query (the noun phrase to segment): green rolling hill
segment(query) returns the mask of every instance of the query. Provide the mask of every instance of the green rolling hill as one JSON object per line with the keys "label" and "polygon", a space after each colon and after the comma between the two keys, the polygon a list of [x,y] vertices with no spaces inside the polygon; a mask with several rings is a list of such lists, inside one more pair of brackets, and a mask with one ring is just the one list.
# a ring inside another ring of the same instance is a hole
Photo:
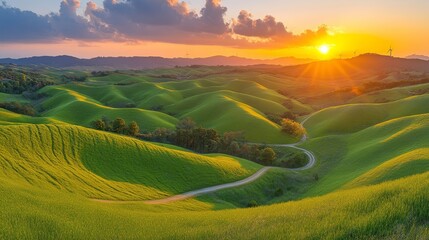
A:
{"label": "green rolling hill", "polygon": [[250,175],[257,170],[260,166],[251,162],[222,155],[214,155],[202,156],[185,151],[172,149],[155,145],[130,138],[64,124],[62,125],[33,125],[1,126],[0,141],[2,152],[0,157],[3,170],[0,177],[14,182],[46,189],[58,189],[91,198],[132,200],[155,199],[200,188],[238,180]]}
{"label": "green rolling hill", "polygon": [[[57,83],[37,91],[42,97],[32,100],[20,95],[0,93],[0,102],[15,101],[32,103],[38,111],[37,116],[31,117],[0,109],[0,208],[2,219],[0,223],[0,239],[122,239],[280,239],[428,239],[429,200],[429,116],[427,84],[423,84],[385,89],[345,98],[341,101],[329,98],[329,94],[335,89],[336,79],[331,79],[325,84],[312,78],[311,72],[296,79],[284,69],[213,67],[183,68],[117,72],[100,77],[90,76],[86,82]],[[145,132],[160,127],[173,128],[180,119],[190,116],[201,126],[221,131],[244,131],[247,141],[287,144],[298,140],[281,132],[279,125],[269,120],[268,114],[280,114],[291,111],[303,119],[310,116],[304,125],[310,137],[300,146],[313,152],[318,157],[314,168],[303,171],[274,168],[250,184],[164,205],[146,205],[144,200],[159,199],[193,190],[242,180],[257,172],[262,166],[247,160],[220,154],[202,155],[174,146],[149,142],[87,128],[91,121],[106,116],[111,119],[122,117],[128,122],[136,120]],[[352,78],[363,76],[358,82],[371,82],[378,78],[360,70]],[[66,70],[44,69],[43,73],[53,79],[59,78]],[[312,104],[320,95],[327,96],[328,107],[316,111],[321,105]],[[381,82],[395,81],[390,72]],[[83,74],[73,70],[70,74]]]}
{"label": "green rolling hill", "polygon": [[305,125],[311,137],[318,137],[327,135],[346,134],[356,132],[385,121],[406,116],[422,114],[429,112],[428,104],[429,100],[429,94],[410,97],[393,102],[377,104],[378,103],[362,104],[355,104],[345,105],[323,109],[308,120]]}
{"label": "green rolling hill", "polygon": [[[215,129],[221,132],[232,131],[242,131],[248,141],[257,142],[277,143],[292,142],[297,140],[280,131],[280,126],[268,119],[267,114],[281,114],[291,111],[298,114],[310,113],[312,108],[297,101],[286,97],[256,82],[244,80],[234,80],[230,81],[226,78],[193,80],[158,82],[139,76],[124,77],[118,73],[104,77],[91,78],[89,83],[77,83],[45,87],[39,92],[50,96],[38,104],[42,110],[41,115],[69,123],[84,126],[89,126],[90,122],[105,116],[111,119],[122,117],[128,122],[135,120],[145,131],[151,131],[158,127],[172,128],[182,118],[191,117],[201,126]],[[283,105],[286,100],[290,102],[288,108]]]}

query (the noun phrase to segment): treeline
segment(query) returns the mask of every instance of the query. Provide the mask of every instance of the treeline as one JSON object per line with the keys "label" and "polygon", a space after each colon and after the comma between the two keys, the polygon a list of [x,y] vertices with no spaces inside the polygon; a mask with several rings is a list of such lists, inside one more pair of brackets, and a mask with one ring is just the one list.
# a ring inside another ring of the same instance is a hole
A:
{"label": "treeline", "polygon": [[136,137],[139,135],[140,129],[139,125],[134,121],[127,125],[126,121],[125,120],[121,118],[117,118],[113,121],[107,118],[108,117],[103,117],[102,119],[98,119],[92,122],[91,125],[94,128],[98,130],[112,132],[119,134],[131,136]]}
{"label": "treeline", "polygon": [[48,85],[53,85],[54,82],[44,79],[44,76],[37,73],[31,72],[26,72],[21,70],[17,70],[9,68],[0,69],[0,92],[11,94],[21,94],[24,92],[34,92]]}
{"label": "treeline", "polygon": [[32,105],[27,103],[11,102],[2,102],[1,104],[0,102],[0,107],[13,112],[30,116],[35,116],[37,112],[36,111]]}
{"label": "treeline", "polygon": [[110,75],[111,72],[107,71],[92,71],[91,74],[93,77],[102,77]]}
{"label": "treeline", "polygon": [[242,132],[226,132],[222,134],[213,129],[200,127],[190,118],[185,118],[178,123],[174,129],[159,128],[152,132],[141,134],[140,137],[144,140],[172,144],[195,151],[199,153],[222,153],[247,159],[266,165],[272,165],[276,158],[276,154],[272,148],[267,147],[254,144],[249,144],[245,143],[245,139]]}
{"label": "treeline", "polygon": [[88,78],[87,75],[75,75],[69,74],[65,74],[61,76],[62,83],[63,82],[67,83],[70,82],[85,82],[87,79]]}
{"label": "treeline", "polygon": [[123,118],[118,118],[112,121],[104,117],[92,122],[92,127],[99,130],[107,131],[136,137],[143,140],[171,144],[185,148],[200,153],[222,153],[243,158],[257,162],[264,165],[273,165],[276,158],[276,154],[274,150],[268,147],[254,144],[249,144],[245,143],[245,139],[242,132],[226,132],[222,134],[213,129],[199,127],[192,119],[188,118],[183,119],[177,124],[175,129],[158,128],[153,131],[144,133],[139,133],[140,129],[136,122],[131,122],[128,126]]}

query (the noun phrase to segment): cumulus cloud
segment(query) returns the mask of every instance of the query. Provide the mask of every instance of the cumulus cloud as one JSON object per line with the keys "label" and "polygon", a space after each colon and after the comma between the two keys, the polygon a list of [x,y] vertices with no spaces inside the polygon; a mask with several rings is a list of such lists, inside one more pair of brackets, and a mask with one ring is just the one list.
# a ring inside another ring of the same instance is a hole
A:
{"label": "cumulus cloud", "polygon": [[[228,31],[228,25],[229,24],[225,23],[224,16],[227,11],[226,7],[221,6],[220,0],[207,0],[205,6],[200,13],[201,17],[194,17],[189,23],[191,27],[194,31],[201,31],[205,32],[218,34],[222,34]],[[185,25],[185,29],[189,26]]]}
{"label": "cumulus cloud", "polygon": [[22,42],[33,41],[50,40],[56,36],[55,32],[51,25],[49,21],[49,17],[45,16],[41,16],[29,11],[22,11],[17,8],[13,8],[8,6],[4,3],[0,3],[0,42]]}
{"label": "cumulus cloud", "polygon": [[57,14],[50,14],[49,16],[51,25],[63,38],[78,39],[96,39],[100,38],[99,32],[93,30],[91,25],[89,21],[85,18],[77,14],[77,11],[80,6],[80,0],[63,0],[61,3],[59,13]]}
{"label": "cumulus cloud", "polygon": [[[327,34],[326,27],[315,31],[308,30],[299,36],[287,31],[285,25],[269,15],[262,19],[254,19],[251,13],[243,10],[232,22],[225,21],[226,7],[222,6],[221,0],[206,0],[205,6],[198,12],[191,10],[184,0],[104,0],[102,6],[97,6],[92,0],[87,3],[83,16],[78,14],[81,2],[80,0],[61,0],[59,12],[41,16],[31,12],[9,7],[4,4],[0,4],[0,42],[33,41],[53,41],[61,39],[123,41],[155,41],[188,44],[213,45],[221,45],[246,48],[268,48],[307,44],[322,36]],[[254,42],[254,38],[260,39]]]}
{"label": "cumulus cloud", "polygon": [[52,14],[42,16],[30,11],[23,11],[17,8],[9,7],[4,3],[0,4],[0,41],[5,42],[27,42],[54,41],[64,39],[91,40],[101,39],[108,36],[103,35],[103,31],[94,27],[87,19],[77,14],[77,10],[80,6],[80,0],[63,0],[60,5],[60,9],[58,13],[50,13]]}
{"label": "cumulus cloud", "polygon": [[286,30],[285,25],[281,22],[277,22],[273,16],[268,15],[263,19],[252,20],[252,16],[248,11],[242,10],[239,15],[237,19],[233,24],[232,28],[233,28],[234,33],[241,35],[253,37],[260,37],[265,38],[269,37],[278,36],[291,35]]}
{"label": "cumulus cloud", "polygon": [[222,34],[228,31],[228,25],[224,20],[224,16],[227,10],[226,8],[221,6],[219,0],[207,0],[205,6],[200,12],[200,14],[189,10],[188,6],[185,2],[176,0],[130,0],[118,2],[113,0],[105,0],[103,3],[103,8],[99,8],[92,2],[88,3],[86,13],[94,24],[99,25],[103,22],[120,34],[131,36],[135,38],[145,38],[150,37],[157,38],[152,35],[157,33],[161,35],[163,30],[167,34],[182,32],[184,35],[187,32]]}

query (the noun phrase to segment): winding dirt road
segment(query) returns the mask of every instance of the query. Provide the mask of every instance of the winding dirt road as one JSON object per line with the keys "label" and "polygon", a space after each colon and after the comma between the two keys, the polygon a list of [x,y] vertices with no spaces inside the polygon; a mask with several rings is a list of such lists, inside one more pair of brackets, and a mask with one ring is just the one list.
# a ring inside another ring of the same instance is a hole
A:
{"label": "winding dirt road", "polygon": [[149,204],[155,205],[158,204],[165,204],[170,202],[182,200],[209,193],[217,191],[224,189],[236,187],[253,182],[263,175],[270,169],[273,167],[264,167],[257,171],[256,173],[249,177],[245,179],[236,182],[219,185],[205,188],[185,193],[169,197],[164,199],[156,200],[152,200],[144,201],[144,203]]}
{"label": "winding dirt road", "polygon": [[[245,179],[236,182],[219,185],[205,188],[188,192],[157,200],[137,201],[114,201],[93,199],[94,201],[103,202],[128,202],[141,202],[152,205],[165,204],[172,202],[183,200],[205,194],[221,190],[230,188],[237,187],[250,183],[256,180],[265,174],[268,170],[274,167],[263,167],[251,176]],[[307,140],[307,135],[304,135],[300,141],[296,143],[292,144],[269,144],[266,146],[279,147],[284,147],[297,149],[303,151],[307,156],[309,160],[305,166],[298,168],[286,168],[294,171],[301,171],[309,169],[313,167],[316,162],[316,158],[313,153],[303,148],[298,146],[303,143]],[[301,122],[301,126],[312,116],[312,114],[305,119]],[[256,144],[255,142],[251,144]]]}

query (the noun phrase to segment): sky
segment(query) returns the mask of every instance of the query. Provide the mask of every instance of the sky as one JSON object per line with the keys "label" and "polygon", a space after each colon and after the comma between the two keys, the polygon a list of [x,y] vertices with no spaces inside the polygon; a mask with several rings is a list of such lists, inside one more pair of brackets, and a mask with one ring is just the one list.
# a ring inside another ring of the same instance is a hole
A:
{"label": "sky", "polygon": [[405,56],[413,54],[429,55],[427,44],[429,37],[429,1],[425,0],[362,0],[358,1],[318,0],[222,0],[62,0],[5,0],[0,6],[0,57],[24,57],[38,55],[70,55],[87,58],[98,56],[128,56],[203,57],[217,55],[234,55],[252,58],[272,58],[292,56],[300,58],[324,59],[328,58],[349,57],[368,52],[386,54],[391,45],[395,56]]}

